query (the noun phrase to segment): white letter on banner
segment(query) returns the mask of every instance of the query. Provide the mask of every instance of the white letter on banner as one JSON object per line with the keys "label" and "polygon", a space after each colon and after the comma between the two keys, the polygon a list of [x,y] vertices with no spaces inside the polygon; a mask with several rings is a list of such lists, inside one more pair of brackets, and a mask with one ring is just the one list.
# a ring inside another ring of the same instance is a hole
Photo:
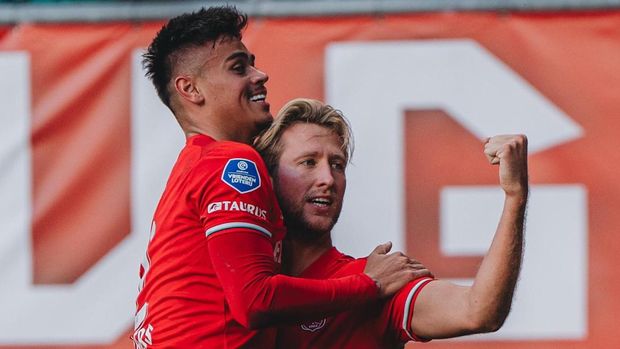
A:
{"label": "white letter on banner", "polygon": [[153,88],[142,72],[139,52],[134,53],[132,65],[132,98],[131,233],[77,281],[69,285],[32,285],[31,230],[31,201],[30,96],[29,55],[23,52],[0,52],[0,103],[3,109],[0,119],[0,162],[3,170],[0,174],[0,257],[0,344],[35,345],[103,344],[115,341],[132,326],[138,282],[138,267],[148,240],[150,223],[155,206],[164,186],[166,178],[184,141],[168,109],[159,101]]}
{"label": "white letter on banner", "polygon": [[[466,40],[425,40],[334,44],[328,47],[326,61],[326,94],[328,102],[344,112],[352,122],[356,138],[356,156],[348,171],[348,187],[343,213],[334,235],[336,245],[357,256],[366,255],[378,242],[393,241],[395,250],[404,249],[404,210],[403,124],[404,110],[442,109],[477,138],[502,133],[524,133],[529,136],[530,154],[580,137],[583,132],[580,126],[508,67],[474,41]],[[549,185],[532,185],[524,266],[512,312],[504,327],[497,333],[472,338],[510,340],[533,339],[581,339],[587,335],[587,194],[582,184],[557,186]],[[488,187],[473,186],[464,188],[444,188],[441,197],[441,247],[445,254],[478,254],[490,246],[490,235],[480,237],[476,234],[495,231],[495,227],[484,223],[497,224],[497,214],[460,227],[458,234],[445,226],[457,226],[462,222],[463,206],[470,208],[471,200],[484,207],[496,205],[496,194],[488,195]],[[554,211],[563,215],[563,229],[554,224]],[[462,194],[466,194],[469,201],[462,200]]]}

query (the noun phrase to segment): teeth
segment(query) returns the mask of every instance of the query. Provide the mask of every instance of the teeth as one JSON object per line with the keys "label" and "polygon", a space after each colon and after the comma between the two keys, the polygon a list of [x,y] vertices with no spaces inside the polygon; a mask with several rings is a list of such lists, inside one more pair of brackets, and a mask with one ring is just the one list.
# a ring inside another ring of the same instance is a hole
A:
{"label": "teeth", "polygon": [[321,205],[327,205],[331,204],[331,201],[326,199],[313,199],[312,202],[313,203]]}
{"label": "teeth", "polygon": [[258,94],[253,96],[252,97],[251,95],[250,100],[254,102],[259,101],[265,100],[266,96],[265,94]]}

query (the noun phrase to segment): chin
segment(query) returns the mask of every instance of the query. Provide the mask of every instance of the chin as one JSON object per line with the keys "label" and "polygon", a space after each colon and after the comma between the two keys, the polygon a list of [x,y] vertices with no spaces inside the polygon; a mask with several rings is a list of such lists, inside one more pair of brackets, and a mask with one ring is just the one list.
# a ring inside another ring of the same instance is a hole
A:
{"label": "chin", "polygon": [[270,113],[268,115],[257,122],[256,125],[257,133],[259,133],[268,128],[273,122],[273,118]]}
{"label": "chin", "polygon": [[285,218],[285,223],[288,228],[288,234],[295,239],[310,242],[320,240],[326,235],[329,235],[334,225],[333,223],[323,222],[310,222],[307,220],[290,220]]}
{"label": "chin", "polygon": [[330,233],[335,223],[332,219],[328,222],[314,222],[316,223],[306,222],[306,225],[307,230],[314,232],[316,234],[321,235]]}

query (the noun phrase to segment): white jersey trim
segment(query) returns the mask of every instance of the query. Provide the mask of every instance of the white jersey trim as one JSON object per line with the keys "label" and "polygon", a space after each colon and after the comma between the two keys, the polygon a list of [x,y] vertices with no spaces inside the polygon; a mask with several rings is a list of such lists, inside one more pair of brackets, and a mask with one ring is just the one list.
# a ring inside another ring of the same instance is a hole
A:
{"label": "white jersey trim", "polygon": [[433,279],[429,278],[425,278],[421,280],[410,290],[405,303],[404,309],[404,313],[402,327],[405,332],[410,338],[412,340],[416,340],[416,337],[412,333],[410,329],[410,323],[409,319],[410,315],[411,303],[415,295],[420,288],[424,285],[433,280]]}
{"label": "white jersey trim", "polygon": [[229,222],[231,223],[226,223],[215,226],[208,229],[205,233],[207,237],[213,234],[224,230],[236,228],[243,228],[255,230],[271,238],[272,236],[271,232],[261,226],[254,224],[243,222]]}

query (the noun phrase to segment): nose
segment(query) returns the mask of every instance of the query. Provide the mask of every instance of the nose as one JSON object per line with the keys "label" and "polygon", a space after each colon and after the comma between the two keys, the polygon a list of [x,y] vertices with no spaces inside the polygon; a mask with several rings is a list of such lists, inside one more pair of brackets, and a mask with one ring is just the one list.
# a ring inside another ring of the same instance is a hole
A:
{"label": "nose", "polygon": [[330,188],[334,185],[335,180],[333,175],[332,168],[329,163],[325,162],[321,162],[317,167],[317,180],[316,182],[319,187],[323,187]]}
{"label": "nose", "polygon": [[252,77],[252,81],[254,84],[258,84],[262,85],[266,83],[267,82],[269,78],[267,74],[259,69],[255,67],[254,68],[254,73]]}

